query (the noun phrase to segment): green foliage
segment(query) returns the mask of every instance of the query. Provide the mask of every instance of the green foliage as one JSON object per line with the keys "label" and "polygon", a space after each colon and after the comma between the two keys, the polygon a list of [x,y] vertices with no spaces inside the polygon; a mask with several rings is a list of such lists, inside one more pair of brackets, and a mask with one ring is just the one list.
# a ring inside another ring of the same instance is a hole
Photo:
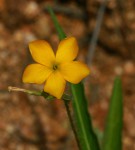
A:
{"label": "green foliage", "polygon": [[121,79],[118,77],[117,77],[114,82],[114,85],[111,100],[110,104],[109,111],[107,118],[107,122],[105,131],[104,135],[103,144],[102,150],[122,150],[122,131],[123,119],[122,121],[123,115],[123,105],[122,90]]}
{"label": "green foliage", "polygon": [[66,36],[66,35],[60,25],[54,13],[53,14],[53,9],[52,11],[51,7],[48,7],[48,10],[54,23],[56,29],[58,34],[59,39],[61,40],[67,37]]}
{"label": "green foliage", "polygon": [[87,109],[88,108],[87,103],[84,92],[84,88],[82,83],[78,83],[80,84],[71,84],[71,86],[73,97],[73,102],[72,100],[73,106],[75,119],[77,127],[77,131],[80,141],[81,149],[84,150],[99,150],[99,146],[97,138],[93,130],[91,121],[90,116]]}

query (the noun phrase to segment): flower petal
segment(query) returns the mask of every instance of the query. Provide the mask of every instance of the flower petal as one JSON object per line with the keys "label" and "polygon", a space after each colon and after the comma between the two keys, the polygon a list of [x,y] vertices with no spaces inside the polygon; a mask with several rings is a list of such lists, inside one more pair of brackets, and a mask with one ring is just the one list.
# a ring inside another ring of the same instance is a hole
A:
{"label": "flower petal", "polygon": [[23,78],[22,79],[24,83],[33,83],[42,84],[49,76],[52,72],[52,70],[45,66],[38,64],[30,64],[32,65],[28,65],[25,70],[23,74]]}
{"label": "flower petal", "polygon": [[44,87],[44,91],[54,96],[59,99],[61,98],[65,88],[66,82],[59,72],[58,71],[54,71],[49,77],[46,82]]}
{"label": "flower petal", "polygon": [[67,38],[61,41],[58,47],[58,49],[56,55],[56,61],[59,62],[65,62],[74,60],[77,56],[78,52],[78,45],[76,39],[74,37],[70,37],[68,38]]}
{"label": "flower petal", "polygon": [[43,40],[37,40],[29,43],[29,48],[32,56],[35,61],[39,63],[47,66],[50,67],[51,65],[55,60],[55,56],[53,51],[49,43]]}
{"label": "flower petal", "polygon": [[64,79],[72,83],[76,84],[78,83],[84,78],[88,75],[89,75],[90,71],[90,70],[84,63],[77,61],[74,61],[70,62],[61,64],[60,69],[60,73],[63,75]]}

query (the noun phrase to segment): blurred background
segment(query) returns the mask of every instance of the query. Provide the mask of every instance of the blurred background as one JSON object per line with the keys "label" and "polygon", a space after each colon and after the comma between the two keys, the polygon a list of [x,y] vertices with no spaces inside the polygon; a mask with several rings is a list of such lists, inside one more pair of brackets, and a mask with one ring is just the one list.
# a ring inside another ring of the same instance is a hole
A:
{"label": "blurred background", "polygon": [[93,124],[96,129],[99,138],[102,138],[102,133],[104,129],[106,115],[108,110],[108,106],[112,90],[113,82],[116,75],[121,75],[123,84],[124,106],[124,115],[123,140],[123,150],[135,150],[135,66],[135,1],[131,0],[127,1],[121,0],[54,0],[0,0],[0,150],[77,150],[76,144],[64,107],[63,102],[59,100],[55,101],[47,101],[40,97],[30,96],[23,93],[14,92],[10,93],[8,91],[8,86],[14,86],[34,90],[39,90],[43,88],[43,85],[23,84],[21,79],[24,68],[29,64],[33,62],[28,49],[28,42],[38,39],[44,39],[50,42],[55,50],[59,42],[59,40],[52,21],[47,11],[48,4],[51,5],[57,17],[65,32],[69,36],[74,36],[77,38],[80,48],[78,59],[88,64],[91,69],[91,74],[85,81],[85,85],[89,108],[93,120]]}

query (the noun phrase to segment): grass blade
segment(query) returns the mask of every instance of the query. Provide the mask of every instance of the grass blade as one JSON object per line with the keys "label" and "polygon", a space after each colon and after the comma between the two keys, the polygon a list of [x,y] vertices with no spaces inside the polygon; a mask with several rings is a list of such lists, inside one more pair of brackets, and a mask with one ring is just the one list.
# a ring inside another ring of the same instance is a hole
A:
{"label": "grass blade", "polygon": [[52,7],[48,7],[48,10],[54,23],[56,29],[58,34],[59,39],[61,40],[67,37],[66,36],[66,35],[60,25],[52,9],[50,8]]}
{"label": "grass blade", "polygon": [[123,105],[122,90],[121,79],[118,77],[117,77],[114,82],[114,85],[111,100],[109,108],[109,112],[107,118],[107,122],[105,131],[103,141],[103,145],[102,150],[122,150],[122,133],[123,117]]}
{"label": "grass blade", "polygon": [[84,88],[82,83],[78,83],[80,84],[71,84],[71,87],[73,95],[73,102],[72,100],[74,112],[76,124],[77,126],[77,132],[81,143],[80,143],[82,150],[99,150],[99,146],[97,138],[93,130],[93,129],[90,116],[87,109],[88,108],[87,103],[84,92]]}

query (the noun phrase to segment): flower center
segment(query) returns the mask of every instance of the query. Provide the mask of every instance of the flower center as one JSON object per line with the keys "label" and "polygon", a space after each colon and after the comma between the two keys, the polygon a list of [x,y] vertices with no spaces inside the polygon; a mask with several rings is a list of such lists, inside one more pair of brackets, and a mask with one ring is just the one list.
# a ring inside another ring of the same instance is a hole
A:
{"label": "flower center", "polygon": [[53,70],[57,70],[58,68],[58,67],[55,63],[53,66]]}

